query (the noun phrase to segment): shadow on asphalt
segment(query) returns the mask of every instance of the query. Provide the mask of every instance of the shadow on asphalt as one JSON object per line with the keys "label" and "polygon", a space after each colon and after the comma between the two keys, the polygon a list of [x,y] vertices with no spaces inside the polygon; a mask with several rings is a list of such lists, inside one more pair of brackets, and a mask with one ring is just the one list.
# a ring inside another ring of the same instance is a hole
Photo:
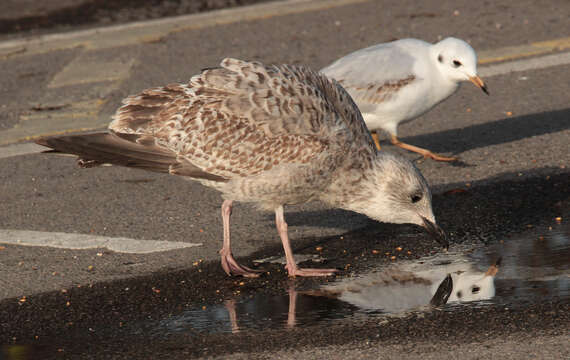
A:
{"label": "shadow on asphalt", "polygon": [[[478,182],[473,182],[471,187],[466,188],[464,182],[433,187],[433,206],[437,221],[446,231],[451,233],[452,241],[461,242],[472,236],[484,241],[489,241],[513,231],[522,230],[528,224],[532,224],[537,217],[556,214],[560,209],[556,204],[568,201],[570,177],[566,169],[550,167],[525,171],[526,179],[520,179],[517,172],[504,173]],[[356,221],[368,224],[367,229],[374,229],[391,236],[402,232],[423,233],[422,229],[413,225],[399,225],[379,223],[362,215],[339,209],[310,211],[287,211],[285,215],[289,226],[339,227],[339,224],[326,219],[344,218],[348,221]],[[268,222],[274,218],[271,214],[267,216]],[[452,189],[441,193],[441,188]],[[490,225],[494,228],[486,230]]]}
{"label": "shadow on asphalt", "polygon": [[134,0],[81,0],[74,2],[71,6],[68,2],[58,6],[51,5],[46,8],[54,10],[46,12],[45,7],[37,7],[36,11],[30,11],[21,16],[4,13],[0,22],[0,34],[7,34],[42,29],[54,29],[65,27],[83,25],[99,25],[120,24],[172,16],[196,13],[232,7],[270,1],[272,0],[151,0],[144,1]]}
{"label": "shadow on asphalt", "polygon": [[[33,344],[73,352],[100,354],[116,351],[127,358],[143,351],[149,351],[149,339],[144,330],[132,331],[141,323],[169,321],[190,308],[216,306],[232,299],[238,301],[257,296],[268,297],[281,296],[291,283],[281,265],[263,264],[267,274],[257,279],[228,278],[222,271],[218,262],[214,261],[174,271],[169,269],[142,277],[88,285],[30,296],[24,300],[8,299],[0,302],[0,344]],[[197,331],[190,331],[160,340],[162,345],[152,350],[154,358],[178,349],[189,355],[223,354],[238,351],[258,351],[306,345],[325,345],[349,343],[366,337],[374,341],[396,339],[439,339],[463,341],[493,334],[498,325],[512,331],[526,331],[530,325],[535,329],[553,329],[568,323],[568,300],[559,298],[544,302],[539,300],[511,313],[507,307],[462,308],[457,311],[436,311],[420,317],[413,315],[388,320],[384,323],[365,317],[355,321],[287,329],[286,335],[279,329],[241,332],[237,334],[215,334],[205,337]],[[501,238],[508,244],[509,236],[553,223],[555,217],[568,215],[570,192],[570,174],[559,169],[541,168],[522,180],[512,173],[498,176],[461,192],[450,192],[434,196],[434,207],[443,228],[447,230],[452,244],[481,242],[485,244]],[[401,245],[412,252],[398,255],[398,260],[416,260],[440,251],[436,244],[415,227],[372,224],[364,228],[344,235],[342,240],[337,237],[298,240],[296,253],[315,253],[314,244],[327,243],[320,255],[329,260],[326,265],[345,269],[337,279],[360,273],[374,266],[394,263],[386,254]],[[293,280],[296,289],[313,289],[336,279],[300,279]],[[282,253],[280,246],[272,246],[259,251],[243,261],[247,263],[258,258]],[[317,221],[319,214],[308,216],[298,213],[291,216],[293,222],[300,222],[299,216]],[[409,329],[412,321],[414,330]]]}
{"label": "shadow on asphalt", "polygon": [[570,128],[570,108],[567,109],[526,115],[506,118],[497,121],[434,133],[402,138],[401,140],[421,147],[425,147],[435,152],[459,154],[469,150],[507,143],[535,136],[559,132]]}

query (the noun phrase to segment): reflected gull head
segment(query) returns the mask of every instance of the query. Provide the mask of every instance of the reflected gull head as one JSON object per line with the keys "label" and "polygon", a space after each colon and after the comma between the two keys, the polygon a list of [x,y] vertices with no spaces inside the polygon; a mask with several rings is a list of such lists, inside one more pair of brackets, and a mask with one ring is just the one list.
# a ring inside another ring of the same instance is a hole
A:
{"label": "reflected gull head", "polygon": [[363,274],[355,278],[347,278],[333,284],[326,285],[315,291],[307,292],[311,295],[333,297],[351,304],[365,310],[389,313],[398,313],[430,306],[456,302],[466,302],[491,299],[495,294],[494,278],[499,268],[499,261],[491,265],[487,270],[479,270],[476,265],[460,257],[453,260],[442,260],[440,255],[439,260],[427,261],[421,264],[411,262]]}

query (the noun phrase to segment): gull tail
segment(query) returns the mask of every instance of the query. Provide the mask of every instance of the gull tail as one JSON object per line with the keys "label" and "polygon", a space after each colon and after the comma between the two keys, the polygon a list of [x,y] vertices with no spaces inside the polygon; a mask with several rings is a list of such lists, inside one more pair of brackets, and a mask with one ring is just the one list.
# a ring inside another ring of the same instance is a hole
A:
{"label": "gull tail", "polygon": [[154,139],[134,134],[123,134],[103,132],[89,134],[39,138],[35,143],[52,149],[45,152],[52,153],[59,153],[76,155],[78,165],[85,168],[108,164],[138,168],[158,172],[169,172],[171,166],[178,163],[175,154],[156,145]]}

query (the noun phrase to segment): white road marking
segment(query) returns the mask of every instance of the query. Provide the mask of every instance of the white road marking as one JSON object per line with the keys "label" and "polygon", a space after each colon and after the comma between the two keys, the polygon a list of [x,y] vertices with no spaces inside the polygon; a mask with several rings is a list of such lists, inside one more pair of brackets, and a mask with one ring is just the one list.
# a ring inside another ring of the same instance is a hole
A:
{"label": "white road marking", "polygon": [[519,72],[533,70],[537,70],[557,66],[570,64],[570,52],[554,54],[534,58],[512,61],[479,68],[478,73],[482,78],[507,74],[513,72]]}
{"label": "white road marking", "polygon": [[50,51],[82,47],[89,49],[104,49],[155,41],[174,32],[199,29],[226,24],[263,19],[279,16],[316,11],[337,7],[366,2],[371,0],[285,0],[223,9],[200,13],[130,23],[77,31],[43,35],[27,38],[0,42],[0,58],[5,57],[26,56],[44,53]]}
{"label": "white road marking", "polygon": [[[479,74],[482,78],[488,78],[494,76],[502,75],[514,72],[518,72],[536,70],[545,68],[570,64],[570,52],[567,52],[526,59],[518,60],[480,67]],[[0,159],[14,156],[31,154],[40,152],[46,149],[42,147],[34,144],[13,144],[15,145],[4,146],[0,147]],[[41,134],[36,135],[41,137]]]}
{"label": "white road marking", "polygon": [[48,148],[38,145],[34,143],[18,143],[20,144],[15,144],[7,146],[0,147],[0,159],[5,158],[16,156],[31,154],[37,153],[41,153],[42,151],[49,150]]}
{"label": "white road marking", "polygon": [[106,248],[112,251],[122,253],[145,254],[179,249],[193,247],[202,246],[202,243],[194,243],[163,241],[149,240],[138,240],[129,238],[117,237],[110,237],[80,234],[18,230],[12,230],[2,229],[0,232],[0,243],[27,246],[39,246],[70,249],[87,249]]}

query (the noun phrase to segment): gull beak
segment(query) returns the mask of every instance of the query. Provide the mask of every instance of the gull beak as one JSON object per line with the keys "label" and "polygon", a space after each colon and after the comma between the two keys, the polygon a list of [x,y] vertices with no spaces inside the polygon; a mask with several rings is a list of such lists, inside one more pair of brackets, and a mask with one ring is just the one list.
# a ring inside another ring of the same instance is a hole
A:
{"label": "gull beak", "polygon": [[502,259],[500,256],[495,262],[494,264],[489,267],[485,274],[486,276],[490,276],[493,277],[498,273],[499,269]]}
{"label": "gull beak", "polygon": [[436,292],[430,301],[430,305],[435,307],[440,306],[446,304],[452,292],[453,288],[453,282],[452,278],[449,273],[444,280],[440,284]]}
{"label": "gull beak", "polygon": [[487,88],[483,80],[478,76],[471,76],[473,77],[469,77],[469,80],[478,87],[484,92],[488,95],[489,95],[488,89]]}
{"label": "gull beak", "polygon": [[446,250],[449,248],[449,243],[447,239],[446,233],[437,225],[426,218],[422,217],[423,222],[423,226],[430,235]]}

